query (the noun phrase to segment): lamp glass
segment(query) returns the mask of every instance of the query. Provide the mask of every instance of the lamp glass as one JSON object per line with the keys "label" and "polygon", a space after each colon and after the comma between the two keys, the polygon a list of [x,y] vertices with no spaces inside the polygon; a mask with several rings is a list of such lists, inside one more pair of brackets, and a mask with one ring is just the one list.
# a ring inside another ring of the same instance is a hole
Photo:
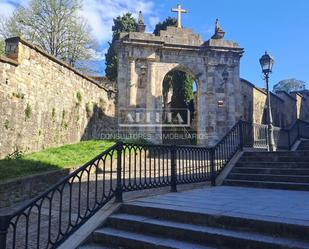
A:
{"label": "lamp glass", "polygon": [[263,73],[268,73],[272,72],[272,69],[274,64],[274,60],[266,51],[265,53],[260,59],[260,63]]}

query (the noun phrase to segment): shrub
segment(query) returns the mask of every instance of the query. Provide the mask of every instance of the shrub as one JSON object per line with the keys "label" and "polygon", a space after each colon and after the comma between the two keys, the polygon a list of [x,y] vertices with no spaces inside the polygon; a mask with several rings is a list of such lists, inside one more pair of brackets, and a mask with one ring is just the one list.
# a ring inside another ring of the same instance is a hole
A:
{"label": "shrub", "polygon": [[13,93],[12,96],[17,98],[24,99],[25,95],[25,94],[18,92],[20,93]]}
{"label": "shrub", "polygon": [[78,101],[78,102],[82,102],[82,96],[80,92],[78,92],[76,93],[76,97]]}
{"label": "shrub", "polygon": [[52,111],[52,118],[54,118],[56,114],[55,108],[53,108]]}
{"label": "shrub", "polygon": [[91,109],[89,101],[87,104],[86,102],[86,106],[85,106],[87,118],[90,118],[91,116]]}
{"label": "shrub", "polygon": [[8,119],[6,119],[4,123],[4,127],[8,130],[11,126],[10,127],[10,123]]}
{"label": "shrub", "polygon": [[9,160],[17,160],[21,159],[24,155],[22,151],[18,150],[15,150],[14,152],[6,156],[6,159]]}
{"label": "shrub", "polygon": [[25,110],[25,115],[27,119],[31,117],[32,113],[32,108],[30,104],[28,102]]}

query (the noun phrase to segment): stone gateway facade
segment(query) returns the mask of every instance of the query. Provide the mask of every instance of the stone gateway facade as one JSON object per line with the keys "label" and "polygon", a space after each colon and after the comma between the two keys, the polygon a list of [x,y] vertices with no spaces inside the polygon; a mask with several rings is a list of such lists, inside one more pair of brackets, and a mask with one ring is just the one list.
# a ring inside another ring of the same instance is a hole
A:
{"label": "stone gateway facade", "polygon": [[[225,32],[221,29],[218,19],[216,23],[215,33],[210,40],[204,42],[199,35],[195,34],[189,29],[184,29],[180,27],[167,27],[167,30],[162,30],[159,35],[144,33],[145,28],[136,32],[122,33],[118,39],[117,49],[119,61],[118,68],[118,89],[119,93],[118,104],[119,114],[126,115],[123,110],[134,109],[156,110],[160,113],[164,105],[163,95],[163,81],[166,75],[173,70],[182,71],[190,74],[195,80],[197,87],[194,125],[197,130],[197,143],[210,146],[216,144],[239,119],[256,123],[266,123],[266,92],[248,81],[240,78],[240,60],[244,51],[236,42],[224,40]],[[298,118],[309,122],[309,92],[291,94],[285,93],[271,94],[271,99],[274,125],[281,127],[290,128]],[[159,125],[155,127],[143,127],[127,128],[127,133],[147,134],[156,143],[162,142],[162,129]]]}
{"label": "stone gateway facade", "polygon": [[[242,115],[241,90],[240,76],[239,71],[240,59],[243,53],[243,49],[239,47],[237,43],[225,40],[223,35],[216,34],[212,39],[205,42],[201,39],[199,35],[193,33],[191,30],[174,27],[168,27],[167,30],[161,31],[159,36],[142,32],[122,33],[118,42],[117,48],[119,61],[118,68],[118,89],[119,93],[118,104],[118,109],[121,111],[127,108],[145,108],[148,110],[158,110],[162,109],[163,101],[163,92],[162,85],[164,77],[172,70],[179,70],[191,74],[197,84],[197,138],[199,144],[209,145],[213,145],[220,140],[223,135],[233,126]],[[140,129],[140,131],[155,135],[161,134],[160,126]],[[228,75],[228,79],[224,80],[223,72]],[[161,142],[159,139],[154,142]],[[217,31],[222,32],[221,28]]]}

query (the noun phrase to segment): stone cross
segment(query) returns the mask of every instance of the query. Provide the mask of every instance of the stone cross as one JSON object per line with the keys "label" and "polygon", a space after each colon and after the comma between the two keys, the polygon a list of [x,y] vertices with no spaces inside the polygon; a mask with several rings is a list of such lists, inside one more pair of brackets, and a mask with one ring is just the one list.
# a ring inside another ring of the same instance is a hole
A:
{"label": "stone cross", "polygon": [[177,8],[174,8],[170,11],[175,12],[179,13],[178,14],[177,25],[178,28],[182,28],[181,21],[181,14],[183,13],[187,13],[187,10],[181,8],[181,4],[179,3],[177,6]]}

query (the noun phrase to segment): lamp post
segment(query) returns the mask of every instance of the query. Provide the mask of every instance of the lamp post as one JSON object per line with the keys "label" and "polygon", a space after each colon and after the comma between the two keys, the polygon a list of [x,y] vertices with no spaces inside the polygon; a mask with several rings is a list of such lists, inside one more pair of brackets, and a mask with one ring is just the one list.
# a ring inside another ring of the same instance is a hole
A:
{"label": "lamp post", "polygon": [[266,84],[267,99],[266,106],[267,104],[267,108],[268,136],[268,151],[273,152],[271,151],[275,151],[276,148],[275,148],[273,123],[271,107],[271,103],[269,87],[269,76],[271,72],[272,74],[272,69],[274,64],[274,60],[266,51],[265,53],[260,59],[260,63]]}

